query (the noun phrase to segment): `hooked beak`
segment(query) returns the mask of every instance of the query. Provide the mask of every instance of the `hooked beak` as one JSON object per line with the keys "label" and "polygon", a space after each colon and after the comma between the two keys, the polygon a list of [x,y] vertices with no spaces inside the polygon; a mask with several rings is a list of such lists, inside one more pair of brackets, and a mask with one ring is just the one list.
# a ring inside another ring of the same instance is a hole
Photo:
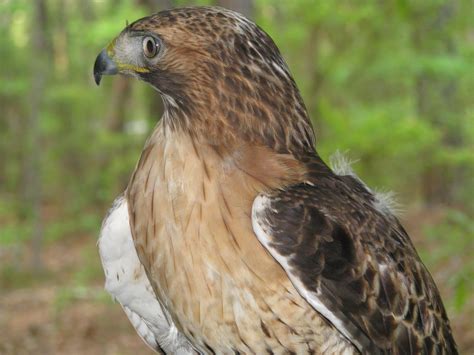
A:
{"label": "hooked beak", "polygon": [[116,64],[109,56],[106,49],[103,49],[99,54],[96,59],[94,66],[93,73],[96,84],[99,85],[102,77],[102,75],[114,75],[118,73],[118,69]]}

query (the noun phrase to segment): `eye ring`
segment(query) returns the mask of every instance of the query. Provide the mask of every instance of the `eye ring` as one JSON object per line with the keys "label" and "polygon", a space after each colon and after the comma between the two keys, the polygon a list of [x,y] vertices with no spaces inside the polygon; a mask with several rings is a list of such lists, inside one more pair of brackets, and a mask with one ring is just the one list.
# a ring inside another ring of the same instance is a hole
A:
{"label": "eye ring", "polygon": [[154,38],[150,36],[146,36],[143,40],[142,44],[143,48],[143,52],[144,54],[147,58],[151,58],[155,57],[158,52],[158,48],[159,44],[157,42]]}

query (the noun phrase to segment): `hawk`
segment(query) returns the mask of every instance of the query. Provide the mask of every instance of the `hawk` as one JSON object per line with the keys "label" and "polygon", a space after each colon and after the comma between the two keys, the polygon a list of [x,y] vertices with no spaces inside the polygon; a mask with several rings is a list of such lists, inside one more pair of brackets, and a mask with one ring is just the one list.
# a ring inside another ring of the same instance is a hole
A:
{"label": "hawk", "polygon": [[99,250],[106,277],[106,288],[120,304],[143,340],[158,352],[177,354],[457,354],[447,316],[437,288],[404,229],[380,198],[351,173],[332,171],[314,149],[314,133],[303,100],[287,66],[274,42],[262,29],[238,13],[218,7],[189,7],[160,12],[131,23],[99,54],[94,65],[94,77],[98,85],[103,75],[124,74],[143,80],[157,90],[164,103],[164,113],[147,142],[123,196],[118,198],[104,221],[99,242]]}

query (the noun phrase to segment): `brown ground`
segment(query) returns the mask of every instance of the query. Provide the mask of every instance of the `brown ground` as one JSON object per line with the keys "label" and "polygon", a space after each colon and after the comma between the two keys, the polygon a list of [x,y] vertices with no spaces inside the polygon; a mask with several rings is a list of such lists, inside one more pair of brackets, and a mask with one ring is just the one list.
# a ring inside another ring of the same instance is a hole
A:
{"label": "brown ground", "polygon": [[[47,272],[34,276],[10,267],[18,254],[0,250],[0,354],[46,354],[88,354],[92,355],[113,354],[153,354],[136,334],[119,305],[113,303],[103,290],[103,278],[93,236],[82,236],[63,240],[48,245],[45,250],[44,257]],[[455,336],[462,354],[474,354],[474,328],[473,324],[474,306],[472,298],[461,314],[450,314]],[[449,269],[459,267],[454,260],[432,271],[435,279],[444,297],[450,297],[450,291],[447,285],[449,280]],[[432,213],[421,212],[404,223],[419,247],[427,247],[420,237],[422,231],[417,228],[423,220],[434,217]]]}
{"label": "brown ground", "polygon": [[[95,244],[95,237],[85,236],[74,238],[72,242],[64,239],[50,245],[45,249],[44,256],[47,272],[34,276],[19,272],[13,276],[0,273],[0,354],[18,355],[27,354],[47,355],[52,354],[124,355],[129,354],[153,354],[137,335],[118,304],[114,304],[108,295],[103,290],[103,279]],[[29,287],[17,286],[10,281],[15,278],[23,278],[22,284],[29,284]]]}

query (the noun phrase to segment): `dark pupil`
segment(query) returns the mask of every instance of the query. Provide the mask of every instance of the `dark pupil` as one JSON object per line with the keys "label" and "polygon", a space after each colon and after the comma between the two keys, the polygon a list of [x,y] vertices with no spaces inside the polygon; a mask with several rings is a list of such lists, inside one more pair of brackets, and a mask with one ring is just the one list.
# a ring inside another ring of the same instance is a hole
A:
{"label": "dark pupil", "polygon": [[154,48],[155,48],[154,44],[152,40],[148,40],[146,46],[147,50],[149,54],[153,54],[154,52]]}

